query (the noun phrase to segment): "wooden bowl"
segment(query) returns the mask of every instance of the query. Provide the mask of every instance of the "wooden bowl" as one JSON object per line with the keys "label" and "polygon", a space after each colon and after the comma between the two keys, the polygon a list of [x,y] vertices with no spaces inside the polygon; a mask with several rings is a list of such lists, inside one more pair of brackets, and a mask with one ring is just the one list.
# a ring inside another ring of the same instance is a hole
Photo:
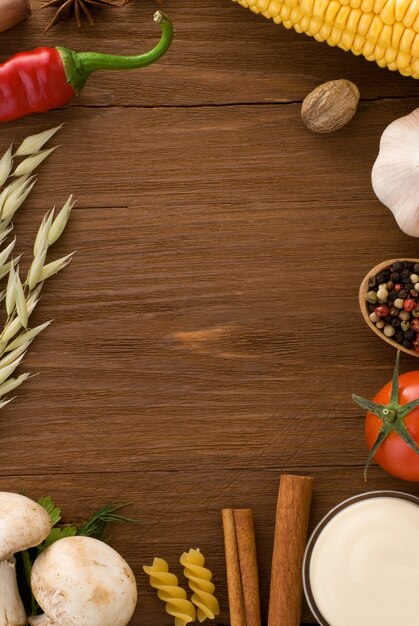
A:
{"label": "wooden bowl", "polygon": [[419,353],[404,347],[392,339],[385,336],[382,330],[376,328],[375,324],[369,319],[369,312],[366,304],[365,295],[369,290],[368,285],[368,281],[371,276],[374,276],[382,270],[398,261],[407,261],[417,263],[419,263],[419,259],[405,258],[397,258],[393,259],[387,260],[377,265],[370,270],[364,278],[361,283],[359,291],[359,303],[361,311],[365,321],[372,331],[379,336],[382,340],[386,342],[397,350],[400,350],[412,356],[419,357]]}

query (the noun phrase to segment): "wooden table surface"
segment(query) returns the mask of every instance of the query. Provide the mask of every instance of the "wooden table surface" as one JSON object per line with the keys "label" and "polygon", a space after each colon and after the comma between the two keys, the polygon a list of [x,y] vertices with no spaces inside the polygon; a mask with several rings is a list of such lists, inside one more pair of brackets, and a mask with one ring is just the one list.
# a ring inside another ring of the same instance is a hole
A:
{"label": "wooden table surface", "polygon": [[[61,147],[40,170],[38,186],[15,222],[19,247],[28,253],[43,212],[74,192],[78,202],[65,236],[57,246],[57,256],[77,249],[73,264],[47,285],[35,316],[36,323],[54,317],[54,324],[34,343],[26,359],[27,370],[40,373],[18,391],[16,400],[2,411],[0,461],[1,489],[21,491],[34,498],[50,493],[61,505],[67,520],[82,520],[106,501],[127,501],[138,525],[115,528],[108,538],[132,565],[138,581],[139,605],[131,626],[170,626],[170,622],[141,569],[157,555],[166,558],[175,572],[180,573],[179,556],[186,548],[199,546],[213,571],[222,609],[218,624],[229,624],[220,509],[224,507],[252,507],[256,522],[263,616],[266,621],[276,495],[281,472],[310,474],[316,478],[311,527],[338,501],[365,490],[393,488],[419,494],[418,486],[392,479],[375,465],[365,486],[362,469],[366,456],[362,413],[350,398],[353,392],[369,397],[391,377],[395,352],[366,328],[358,309],[357,288],[367,269],[386,258],[419,256],[417,240],[403,235],[371,190],[370,175],[382,131],[393,120],[419,106],[419,84],[272,23],[226,0],[137,0],[125,8],[101,12],[94,28],[61,24],[45,36],[42,31],[52,12],[38,9],[28,23],[0,36],[1,59],[18,51],[42,44],[125,53],[147,50],[157,40],[158,30],[151,20],[154,9],[161,7],[173,18],[177,33],[171,51],[162,62],[144,70],[96,75],[69,109],[39,115],[1,127],[1,150],[12,140],[66,122],[57,139]],[[300,120],[300,100],[319,83],[336,78],[349,78],[359,86],[362,97],[358,113],[348,128],[329,136],[316,136],[305,129]],[[415,358],[403,355],[402,370],[418,367]],[[307,607],[302,618],[314,623]]]}

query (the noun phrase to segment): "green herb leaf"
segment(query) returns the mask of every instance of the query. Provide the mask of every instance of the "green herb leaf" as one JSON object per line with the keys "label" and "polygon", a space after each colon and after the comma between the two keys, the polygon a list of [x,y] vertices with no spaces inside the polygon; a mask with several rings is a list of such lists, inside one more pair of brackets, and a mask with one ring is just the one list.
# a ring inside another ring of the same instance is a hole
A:
{"label": "green herb leaf", "polygon": [[55,505],[55,503],[50,496],[39,498],[38,502],[47,512],[49,514],[52,526],[55,526],[61,519],[61,509]]}
{"label": "green herb leaf", "polygon": [[71,537],[77,535],[77,528],[73,526],[65,526],[59,528],[57,527],[53,528],[48,536],[40,546],[38,546],[38,553],[40,553],[54,543],[59,540],[67,537]]}

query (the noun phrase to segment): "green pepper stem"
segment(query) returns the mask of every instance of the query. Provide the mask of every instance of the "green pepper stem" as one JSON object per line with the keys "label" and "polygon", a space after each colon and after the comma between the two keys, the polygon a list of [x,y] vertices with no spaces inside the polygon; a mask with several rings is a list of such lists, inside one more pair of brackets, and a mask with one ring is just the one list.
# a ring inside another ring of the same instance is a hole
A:
{"label": "green pepper stem", "polygon": [[76,92],[78,93],[82,90],[87,79],[91,73],[100,70],[126,70],[140,68],[150,65],[162,57],[170,47],[173,37],[173,25],[169,18],[162,11],[157,11],[154,15],[154,21],[160,25],[161,31],[161,38],[157,45],[151,50],[145,53],[138,55],[128,56],[91,52],[78,52],[65,48],[57,48],[63,62],[67,80]]}

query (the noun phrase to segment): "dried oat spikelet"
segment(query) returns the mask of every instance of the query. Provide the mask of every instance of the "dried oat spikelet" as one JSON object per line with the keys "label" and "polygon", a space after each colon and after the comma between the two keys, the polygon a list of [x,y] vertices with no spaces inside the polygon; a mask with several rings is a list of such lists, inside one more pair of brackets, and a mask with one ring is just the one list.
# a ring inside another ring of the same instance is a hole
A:
{"label": "dried oat spikelet", "polygon": [[159,558],[155,558],[152,566],[143,566],[145,572],[150,578],[150,583],[153,588],[157,589],[158,596],[162,601],[166,603],[166,612],[175,618],[175,626],[183,626],[196,620],[196,613],[194,605],[187,599],[187,595],[183,588],[178,586],[178,579],[174,574],[170,573],[167,562],[163,559]]}
{"label": "dried oat spikelet", "polygon": [[[37,335],[51,323],[47,322],[32,328],[28,328],[29,319],[38,302],[44,280],[58,272],[70,262],[72,254],[46,264],[46,259],[49,247],[58,239],[64,230],[74,204],[71,196],[54,219],[54,210],[47,213],[40,226],[34,245],[34,258],[25,282],[21,281],[18,264],[21,256],[10,258],[16,243],[16,239],[0,250],[0,279],[8,276],[6,289],[0,296],[0,302],[4,301],[7,318],[0,336],[0,409],[13,399],[5,397],[30,377],[27,372],[14,378],[10,378],[23,359],[28,348]],[[0,192],[0,249],[13,229],[11,222],[16,212],[28,196],[36,181],[33,172],[56,148],[43,150],[43,146],[61,127],[59,127],[25,138],[13,156],[12,145],[0,159],[0,188],[13,178]],[[14,159],[26,157],[13,171]]]}
{"label": "dried oat spikelet", "polygon": [[214,619],[220,612],[218,601],[214,595],[215,587],[211,581],[212,577],[211,571],[204,567],[205,559],[201,552],[196,549],[190,549],[188,553],[184,552],[180,558],[180,562],[184,568],[184,575],[188,580],[189,586],[193,593],[191,600],[193,604],[197,607],[197,617],[199,622],[203,622],[206,619]]}

